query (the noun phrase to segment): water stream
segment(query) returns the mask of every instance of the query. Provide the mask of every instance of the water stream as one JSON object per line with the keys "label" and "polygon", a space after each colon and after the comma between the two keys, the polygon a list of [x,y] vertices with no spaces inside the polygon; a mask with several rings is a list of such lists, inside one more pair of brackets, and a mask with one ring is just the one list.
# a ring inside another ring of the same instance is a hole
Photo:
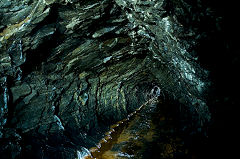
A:
{"label": "water stream", "polygon": [[151,99],[130,115],[125,119],[111,126],[110,130],[106,133],[104,138],[97,144],[97,146],[90,149],[91,155],[85,157],[85,159],[90,159],[94,158],[99,159],[153,159],[182,158],[194,158],[194,154],[190,152],[188,147],[185,145],[183,137],[179,132],[176,120],[173,113],[169,112],[167,104],[155,97]]}

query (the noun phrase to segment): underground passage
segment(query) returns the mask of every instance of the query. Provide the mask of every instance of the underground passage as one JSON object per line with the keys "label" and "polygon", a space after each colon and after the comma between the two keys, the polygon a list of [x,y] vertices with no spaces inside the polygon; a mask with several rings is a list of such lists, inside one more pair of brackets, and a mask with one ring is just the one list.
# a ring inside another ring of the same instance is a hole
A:
{"label": "underground passage", "polygon": [[0,159],[7,159],[182,159],[233,158],[237,152],[237,122],[239,102],[239,40],[238,5],[231,0],[227,1],[207,0],[21,0],[0,0]]}

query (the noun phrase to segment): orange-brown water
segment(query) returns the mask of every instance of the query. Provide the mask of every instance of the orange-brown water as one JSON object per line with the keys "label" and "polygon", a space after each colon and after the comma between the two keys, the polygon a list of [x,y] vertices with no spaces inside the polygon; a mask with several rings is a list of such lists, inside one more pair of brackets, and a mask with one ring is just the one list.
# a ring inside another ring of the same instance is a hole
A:
{"label": "orange-brown water", "polygon": [[125,129],[135,123],[131,122],[133,121],[141,110],[147,105],[152,102],[156,102],[157,100],[157,98],[153,98],[151,99],[142,105],[132,113],[127,116],[128,117],[124,119],[111,126],[109,131],[105,133],[105,137],[101,139],[99,143],[94,147],[90,148],[91,156],[84,157],[87,159],[94,158],[103,159],[107,159],[116,158],[117,155],[115,151],[111,151],[112,147],[117,144],[119,144],[122,142],[128,141],[131,137],[131,135],[126,132],[125,133]]}
{"label": "orange-brown water", "polygon": [[161,106],[164,104],[157,100],[152,100],[135,113],[129,118],[119,122],[111,126],[110,131],[107,132],[105,137],[97,144],[97,146],[90,149],[91,155],[86,157],[86,159],[90,159],[94,158],[99,159],[143,159],[148,158],[155,159],[161,158],[165,159],[170,158],[180,158],[177,156],[189,158],[189,151],[186,147],[182,138],[178,135],[175,134],[176,130],[174,120],[172,116],[167,116]]}

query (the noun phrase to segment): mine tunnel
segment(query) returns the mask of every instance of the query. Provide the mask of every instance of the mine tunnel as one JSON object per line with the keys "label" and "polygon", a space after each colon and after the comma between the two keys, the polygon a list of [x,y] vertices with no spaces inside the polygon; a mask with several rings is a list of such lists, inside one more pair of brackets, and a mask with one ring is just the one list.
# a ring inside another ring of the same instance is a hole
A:
{"label": "mine tunnel", "polygon": [[237,122],[239,102],[239,49],[238,45],[239,25],[237,18],[238,5],[232,1],[200,0],[48,0],[0,0],[0,159],[87,159],[91,158],[102,159],[187,159],[232,158],[237,152]]}

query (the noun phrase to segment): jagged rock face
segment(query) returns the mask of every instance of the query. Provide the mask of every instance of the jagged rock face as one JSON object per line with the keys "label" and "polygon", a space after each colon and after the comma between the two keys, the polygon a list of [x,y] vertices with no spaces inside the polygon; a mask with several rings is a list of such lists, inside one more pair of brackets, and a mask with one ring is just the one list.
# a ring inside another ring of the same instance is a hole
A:
{"label": "jagged rock face", "polygon": [[205,16],[209,17],[209,21],[213,20],[210,8],[206,8],[199,0],[196,5],[192,2],[181,0],[168,1],[162,0],[115,0],[93,1],[83,0],[79,1],[73,0],[32,0],[16,1],[2,0],[0,4],[0,72],[0,101],[1,105],[0,120],[0,138],[5,140],[1,149],[7,157],[16,158],[22,152],[21,156],[32,155],[36,158],[42,156],[46,158],[75,158],[76,152],[84,146],[94,145],[105,129],[107,125],[123,118],[149,98],[148,94],[155,85],[160,86],[164,95],[168,96],[182,104],[186,114],[191,117],[198,128],[211,119],[206,102],[205,93],[209,86],[208,71],[201,68],[194,48],[199,41],[205,38],[205,34],[197,27]]}

